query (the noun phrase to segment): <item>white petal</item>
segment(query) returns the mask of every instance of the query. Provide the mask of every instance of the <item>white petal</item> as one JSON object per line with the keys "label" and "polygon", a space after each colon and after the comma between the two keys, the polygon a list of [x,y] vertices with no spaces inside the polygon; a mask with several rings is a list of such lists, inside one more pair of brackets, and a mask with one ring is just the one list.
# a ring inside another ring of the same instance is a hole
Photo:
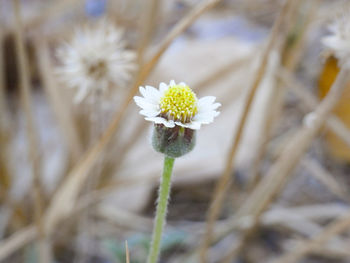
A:
{"label": "white petal", "polygon": [[191,129],[196,130],[200,129],[201,125],[201,123],[199,122],[193,121],[195,122],[186,123],[186,124],[179,122],[175,122],[176,125]]}
{"label": "white petal", "polygon": [[161,96],[160,92],[158,90],[151,86],[146,86],[145,88],[141,86],[140,85],[139,90],[140,92],[146,100],[152,103],[157,104],[158,104]]}
{"label": "white petal", "polygon": [[187,128],[194,130],[199,130],[201,127],[201,123],[196,121],[193,121],[189,123],[182,123],[176,122],[177,125]]}
{"label": "white petal", "polygon": [[206,96],[198,100],[198,106],[208,105],[213,103],[216,99],[216,97],[212,96]]}
{"label": "white petal", "polygon": [[144,98],[138,96],[134,96],[134,100],[137,105],[141,108],[145,110],[151,110],[158,111],[158,105],[153,103],[150,101]]}
{"label": "white petal", "polygon": [[219,103],[215,103],[213,104],[207,104],[209,105],[205,104],[200,106],[198,106],[198,113],[200,114],[205,112],[217,110],[216,109],[222,105]]}
{"label": "white petal", "polygon": [[154,102],[155,103],[159,103],[159,102],[161,95],[159,91],[160,90],[158,90],[151,86],[146,86],[146,88],[147,98],[148,98]]}
{"label": "white petal", "polygon": [[188,124],[185,124],[181,122],[176,121],[178,122],[175,122],[176,125],[187,128],[188,126]]}
{"label": "white petal", "polygon": [[148,110],[142,110],[139,112],[142,116],[143,115],[147,117],[157,117],[155,116],[159,115],[160,111]]}
{"label": "white petal", "polygon": [[176,86],[176,84],[174,80],[171,80],[169,86]]}
{"label": "white petal", "polygon": [[169,87],[166,83],[162,82],[161,82],[159,86],[159,88],[161,95],[161,97],[164,93]]}
{"label": "white petal", "polygon": [[201,123],[199,122],[192,121],[190,124],[190,126],[188,128],[196,130],[199,130],[201,127]]}
{"label": "white petal", "polygon": [[194,116],[193,120],[196,121],[200,122],[204,124],[208,124],[212,122],[213,122],[214,118],[218,116],[221,113],[217,111],[209,111],[207,112],[201,113]]}
{"label": "white petal", "polygon": [[161,117],[148,117],[144,119],[147,119],[145,120],[151,121],[157,124],[162,124],[169,128],[173,128],[175,125],[174,121],[172,120],[167,120]]}
{"label": "white petal", "polygon": [[207,106],[206,109],[208,109],[215,110],[221,106],[222,106],[221,103],[214,103],[212,104]]}
{"label": "white petal", "polygon": [[142,86],[139,87],[139,92],[141,93],[143,97],[146,97],[146,89]]}

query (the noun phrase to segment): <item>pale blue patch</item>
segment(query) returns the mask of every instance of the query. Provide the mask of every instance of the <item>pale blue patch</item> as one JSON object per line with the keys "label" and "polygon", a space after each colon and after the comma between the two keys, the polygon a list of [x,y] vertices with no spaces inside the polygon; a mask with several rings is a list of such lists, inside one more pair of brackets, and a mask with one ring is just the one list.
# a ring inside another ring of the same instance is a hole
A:
{"label": "pale blue patch", "polygon": [[249,23],[246,19],[239,17],[228,18],[216,19],[217,20],[209,19],[211,20],[205,19],[199,20],[190,28],[190,32],[195,36],[200,39],[205,40],[213,40],[220,39],[224,37],[233,37],[249,42],[258,42],[263,39],[267,36],[268,30]]}
{"label": "pale blue patch", "polygon": [[98,17],[102,15],[106,12],[107,0],[86,0],[85,3],[85,11],[88,16],[94,17]]}

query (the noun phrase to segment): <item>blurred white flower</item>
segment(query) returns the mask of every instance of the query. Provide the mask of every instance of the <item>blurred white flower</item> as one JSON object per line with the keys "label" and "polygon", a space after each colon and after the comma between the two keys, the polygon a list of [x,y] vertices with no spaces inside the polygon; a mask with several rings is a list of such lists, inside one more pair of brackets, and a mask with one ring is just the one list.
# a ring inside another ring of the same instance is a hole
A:
{"label": "blurred white flower", "polygon": [[161,82],[158,90],[151,86],[141,87],[139,89],[143,97],[135,96],[134,99],[137,105],[142,108],[140,114],[144,115],[146,120],[151,121],[157,124],[162,124],[168,128],[172,128],[176,125],[195,130],[200,129],[201,125],[211,123],[219,113],[216,109],[222,104],[218,103],[214,103],[216,98],[212,96],[207,96],[198,100],[194,92],[183,82],[177,84],[172,80],[169,85]]}
{"label": "blurred white flower", "polygon": [[90,94],[94,92],[104,92],[114,86],[121,87],[125,86],[130,79],[133,71],[136,67],[135,60],[136,56],[135,52],[125,49],[126,44],[123,40],[123,31],[117,28],[106,20],[102,20],[92,27],[85,27],[77,29],[70,43],[66,43],[57,50],[57,55],[61,63],[57,71],[62,81],[68,86],[77,90],[74,100],[78,104]]}
{"label": "blurred white flower", "polygon": [[327,36],[322,39],[322,43],[334,54],[336,58],[340,61],[341,65],[346,65],[348,68],[350,65],[350,12],[349,15],[343,15],[333,22],[329,27],[331,34]]}

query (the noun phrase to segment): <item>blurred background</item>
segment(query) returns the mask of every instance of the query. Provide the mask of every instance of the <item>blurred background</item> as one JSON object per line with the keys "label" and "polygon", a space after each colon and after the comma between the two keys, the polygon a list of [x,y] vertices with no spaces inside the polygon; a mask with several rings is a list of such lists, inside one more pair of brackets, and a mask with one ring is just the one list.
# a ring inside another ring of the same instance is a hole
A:
{"label": "blurred background", "polygon": [[215,96],[221,104],[221,113],[210,126],[205,125],[198,131],[196,147],[192,152],[176,160],[166,229],[163,238],[160,262],[336,262],[350,262],[350,193],[350,83],[328,117],[323,119],[320,127],[314,126],[314,111],[326,96],[339,71],[337,57],[322,46],[322,38],[329,34],[330,23],[342,13],[350,17],[348,1],[331,0],[48,0],[0,0],[0,262],[98,262],[127,262],[127,253],[133,263],[146,261],[151,234],[158,186],[164,157],[152,149],[150,142],[152,123],[144,121],[132,99],[141,84],[158,88],[159,82],[186,82],[198,96]]}

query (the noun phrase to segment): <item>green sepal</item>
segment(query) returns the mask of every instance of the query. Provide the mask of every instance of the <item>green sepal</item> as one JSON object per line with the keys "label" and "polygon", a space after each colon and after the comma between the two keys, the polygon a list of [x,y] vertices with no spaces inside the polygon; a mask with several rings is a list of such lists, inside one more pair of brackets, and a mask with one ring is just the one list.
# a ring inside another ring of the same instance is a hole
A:
{"label": "green sepal", "polygon": [[174,128],[168,128],[161,124],[155,124],[153,133],[152,138],[152,145],[155,150],[173,158],[181,157],[189,152],[194,148],[195,144],[196,135],[195,130],[190,129],[179,126],[175,126]]}

